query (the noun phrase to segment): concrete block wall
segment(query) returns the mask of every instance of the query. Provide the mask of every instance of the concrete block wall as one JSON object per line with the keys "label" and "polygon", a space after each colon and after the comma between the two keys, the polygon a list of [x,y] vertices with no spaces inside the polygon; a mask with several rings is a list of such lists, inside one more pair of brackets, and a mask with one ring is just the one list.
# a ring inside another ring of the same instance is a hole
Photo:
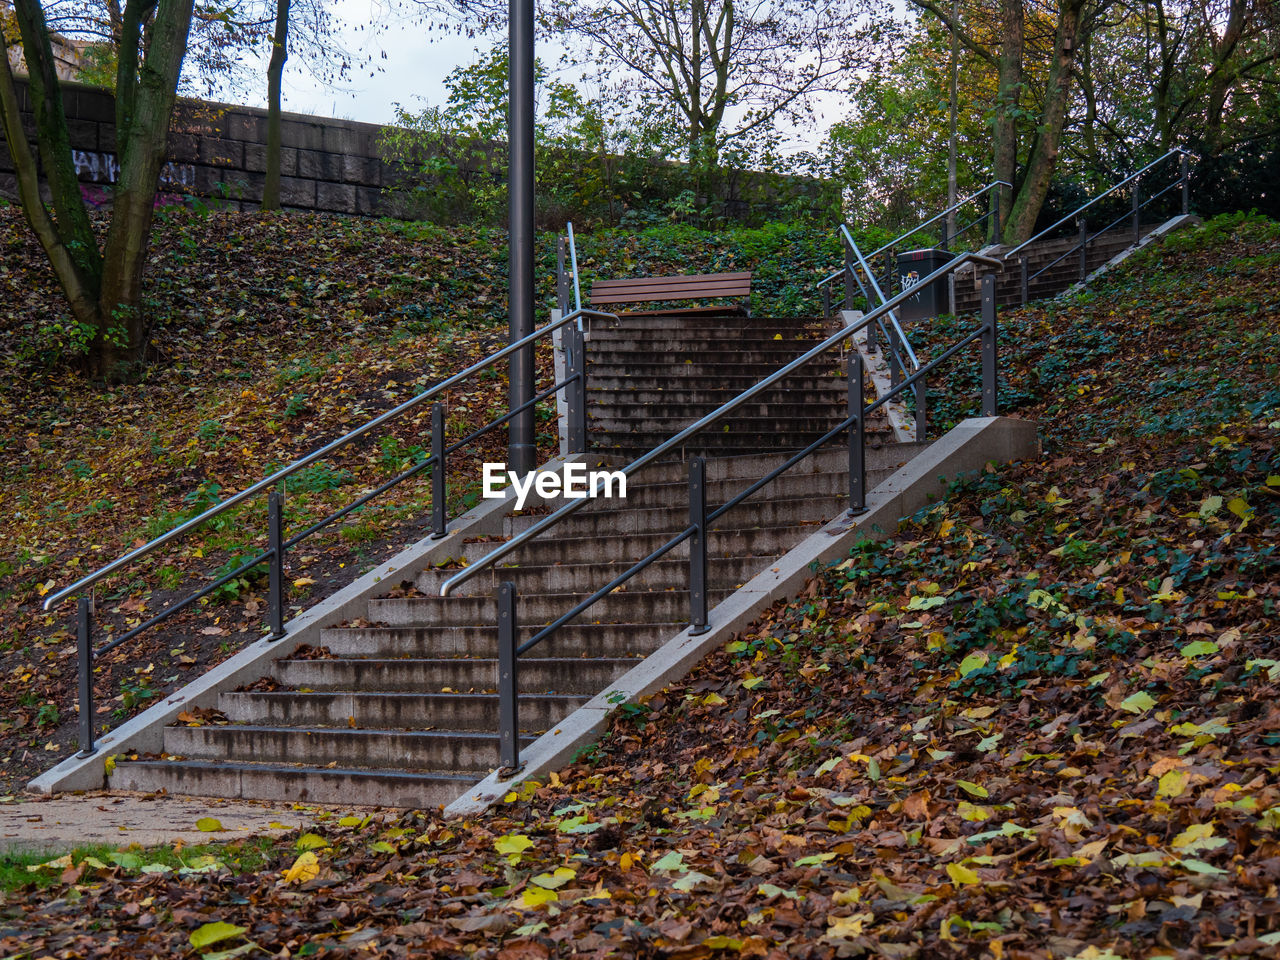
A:
{"label": "concrete block wall", "polygon": [[[395,215],[396,203],[382,194],[382,188],[395,183],[399,174],[380,157],[377,144],[382,128],[374,124],[285,113],[282,124],[282,204],[289,209],[360,215]],[[196,196],[219,201],[226,208],[252,210],[260,205],[266,170],[267,113],[265,109],[180,99],[169,135],[169,162],[161,176],[161,193]],[[88,199],[106,201],[109,195],[105,188],[117,179],[114,96],[106,90],[75,83],[63,83],[74,160]],[[0,194],[17,197],[14,168],[6,146],[0,148]],[[17,86],[26,129],[34,149],[34,128],[25,81],[18,79]]]}

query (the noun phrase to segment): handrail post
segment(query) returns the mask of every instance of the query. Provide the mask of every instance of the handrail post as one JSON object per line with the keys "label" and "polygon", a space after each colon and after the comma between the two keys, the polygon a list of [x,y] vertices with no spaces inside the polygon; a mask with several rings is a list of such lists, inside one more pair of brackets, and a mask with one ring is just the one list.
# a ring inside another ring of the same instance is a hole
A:
{"label": "handrail post", "polygon": [[519,766],[518,690],[517,623],[517,608],[515,588],[513,582],[505,581],[498,586],[497,597],[499,725],[500,766],[514,772]]}
{"label": "handrail post", "polygon": [[570,453],[586,453],[586,382],[585,339],[584,332],[575,325],[570,325],[566,335],[568,346],[567,376],[569,380],[566,415],[568,420],[568,445]]}
{"label": "handrail post", "polygon": [[557,241],[557,275],[556,294],[557,306],[562,316],[568,313],[570,309],[569,303],[571,295],[571,278],[566,270],[567,242],[566,236],[558,236]]}
{"label": "handrail post", "polygon": [[1029,301],[1029,273],[1028,258],[1024,256],[1020,258],[1020,274],[1021,304],[1025,306]]}
{"label": "handrail post", "polygon": [[284,568],[285,550],[283,540],[282,498],[279,492],[273,490],[268,497],[268,548],[271,555],[269,573],[269,623],[271,640],[279,639],[285,635],[284,624]]}
{"label": "handrail post", "polygon": [[1133,187],[1131,200],[1132,218],[1132,224],[1135,245],[1141,240],[1140,213],[1140,180],[1135,180]]}
{"label": "handrail post", "polygon": [[821,287],[822,293],[823,319],[826,320],[832,316],[832,306],[829,285]]}
{"label": "handrail post", "polygon": [[96,752],[94,737],[93,668],[94,657],[91,638],[92,628],[90,599],[85,596],[78,599],[77,620],[77,645],[79,728],[80,752],[76,755],[81,758],[90,756]]}
{"label": "handrail post", "polygon": [[982,359],[982,414],[985,418],[998,416],[998,342],[997,311],[995,299],[995,275],[991,271],[983,275],[981,291],[982,325],[981,347]]}
{"label": "handrail post", "polygon": [[431,455],[433,460],[432,471],[432,539],[441,539],[447,535],[447,474],[445,442],[444,410],[442,404],[438,402],[432,405],[431,416]]}
{"label": "handrail post", "polygon": [[927,390],[926,377],[920,377],[913,386],[913,390],[915,405],[915,440],[919,442],[925,439],[927,431]]}
{"label": "handrail post", "polygon": [[689,490],[689,523],[696,528],[690,542],[690,635],[699,635],[709,631],[707,608],[707,540],[705,482],[705,461],[700,455],[690,459],[688,476]]}
{"label": "handrail post", "polygon": [[865,474],[864,411],[864,363],[861,353],[855,350],[850,353],[847,366],[849,416],[854,419],[849,428],[849,515],[863,512],[866,508]]}
{"label": "handrail post", "polygon": [[1087,253],[1088,231],[1087,220],[1082,216],[1079,221],[1079,279],[1082,283],[1087,278]]}
{"label": "handrail post", "polygon": [[997,185],[992,187],[992,202],[991,206],[992,214],[992,225],[991,242],[994,244],[1000,244],[1002,236],[1000,214],[1000,187]]}
{"label": "handrail post", "polygon": [[1189,189],[1190,185],[1189,176],[1189,159],[1186,153],[1182,153],[1180,157],[1180,173],[1182,201],[1182,213],[1184,216],[1189,214]]}

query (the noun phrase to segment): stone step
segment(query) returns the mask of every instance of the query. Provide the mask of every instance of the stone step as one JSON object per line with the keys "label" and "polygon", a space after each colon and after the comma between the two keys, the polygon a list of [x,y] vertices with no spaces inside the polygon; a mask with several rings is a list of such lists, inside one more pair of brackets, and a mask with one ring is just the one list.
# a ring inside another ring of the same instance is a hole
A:
{"label": "stone step", "polygon": [[[494,692],[498,684],[498,663],[496,659],[387,659],[280,660],[275,663],[275,677],[281,684],[302,691],[354,691],[445,692]],[[520,692],[538,695],[550,693],[594,695],[610,682],[635,666],[637,658],[549,658],[525,656],[520,658],[518,678]]]}
{"label": "stone step", "polygon": [[[336,656],[350,658],[437,657],[497,657],[497,627],[489,623],[464,626],[332,627],[321,631],[320,644]],[[609,658],[628,658],[646,654],[660,646],[667,639],[684,629],[686,621],[602,624],[576,622],[561,627],[538,647],[539,655],[549,657],[579,656],[583,651]],[[539,628],[535,625],[525,625],[518,630],[521,641],[526,640]]]}
{"label": "stone step", "polygon": [[[463,596],[491,595],[501,581],[513,582],[521,594],[548,593],[572,593],[586,595],[625,572],[634,564],[631,560],[533,565],[512,562],[484,571],[462,585],[456,595]],[[655,560],[628,583],[632,590],[664,591],[670,589],[687,590],[689,579],[689,559],[664,559]],[[732,587],[750,580],[756,572],[774,559],[774,555],[767,556],[731,557],[709,556],[707,574],[709,586]],[[448,570],[426,570],[416,577],[416,588],[429,595],[438,595],[441,584],[457,571]]]}
{"label": "stone step", "polygon": [[[219,696],[219,709],[235,723],[277,726],[347,727],[352,723],[363,729],[427,730],[432,728],[473,731],[492,731],[498,728],[498,694],[452,694],[369,690],[357,693],[332,691],[304,693],[293,691],[224,693]],[[546,730],[590,699],[586,695],[544,694],[524,696],[520,699],[519,718],[521,730]]]}
{"label": "stone step", "polygon": [[[783,497],[831,496],[847,492],[848,476],[847,461],[841,469],[819,472],[801,472],[799,463],[795,468],[796,473],[789,472],[750,497],[752,501]],[[674,481],[661,483],[629,481],[625,503],[618,501],[611,506],[627,509],[651,508],[687,502],[688,485],[687,476]],[[714,506],[727,501],[750,485],[751,479],[734,478],[727,480],[710,480],[705,483],[705,497],[708,504]],[[574,554],[567,554],[565,560],[572,558]],[[603,505],[595,504],[597,511]]]}
{"label": "stone step", "polygon": [[[610,393],[589,391],[587,408],[589,416],[596,418],[624,415],[631,411],[670,416],[682,411],[691,420],[716,410],[739,393],[732,390],[695,390],[670,389],[666,390],[627,390]],[[731,412],[731,416],[766,417],[776,413],[786,416],[829,416],[842,410],[847,398],[847,392],[834,385],[829,389],[817,392],[789,391],[777,394],[766,393],[748,400]],[[869,384],[864,395],[872,396],[872,388]]]}
{"label": "stone step", "polygon": [[214,797],[254,799],[287,802],[425,809],[449,804],[477,781],[473,772],[460,774],[328,768],[304,765],[259,764],[243,760],[233,763],[147,760],[118,762],[109,780],[112,790]]}
{"label": "stone step", "polygon": [[[289,763],[303,757],[308,764],[318,766],[333,764],[347,768],[446,771],[453,773],[470,772],[478,778],[499,764],[499,741],[496,722],[492,731],[381,730],[340,727],[281,727],[238,724],[194,727],[183,726],[169,727],[164,730],[165,753],[191,760],[227,761],[251,757],[257,763]],[[526,733],[521,739],[530,743],[535,737]]]}
{"label": "stone step", "polygon": [[[847,509],[846,498],[838,496],[825,497],[773,498],[762,501],[750,500],[731,509],[713,526],[734,529],[745,528],[748,523],[763,527],[774,527],[787,523],[819,522],[831,519]],[[618,510],[610,516],[609,536],[651,533],[657,531],[667,531],[669,535],[685,527],[688,520],[687,498],[684,504],[677,503],[671,507]],[[548,538],[563,537],[575,538],[598,535],[596,514],[588,507],[565,519],[544,535]],[[516,516],[504,518],[503,537],[513,537],[543,518],[534,516]],[[868,486],[876,482],[879,472],[868,471]]]}
{"label": "stone step", "polygon": [[[774,415],[754,416],[729,413],[712,423],[689,440],[694,444],[703,441],[710,443],[723,441],[725,434],[731,434],[738,444],[781,434],[785,436],[800,435],[819,436],[837,426],[847,415],[845,409],[829,409],[825,415],[815,417],[787,416],[783,410]],[[617,438],[617,435],[637,433],[670,437],[696,422],[696,416],[660,416],[655,412],[632,408],[630,412],[622,408],[618,412],[622,416],[594,417],[590,424],[590,432]]]}
{"label": "stone step", "polygon": [[[627,390],[688,390],[697,391],[723,389],[731,391],[728,399],[739,394],[760,381],[762,377],[754,373],[741,371],[736,368],[718,371],[712,375],[680,365],[674,365],[671,370],[650,371],[628,368],[609,373],[590,369],[588,376],[588,395],[597,390],[604,392]],[[835,395],[847,395],[847,380],[842,370],[834,366],[828,371],[824,371],[821,375],[793,374],[777,384],[770,385],[762,395],[773,395],[782,390],[810,395],[818,391],[830,391]]]}
{"label": "stone step", "polygon": [[[496,600],[491,596],[460,596],[456,597],[389,598],[370,601],[369,619],[378,625],[395,626],[486,624],[496,623]],[[635,623],[650,620],[665,622],[689,620],[688,591],[630,592],[621,589],[601,599],[576,619],[580,623]],[[519,596],[517,614],[521,624],[546,624],[566,613],[584,599],[585,595],[569,594]],[[708,590],[708,606],[714,606],[732,591]],[[559,692],[577,692],[562,688]]]}

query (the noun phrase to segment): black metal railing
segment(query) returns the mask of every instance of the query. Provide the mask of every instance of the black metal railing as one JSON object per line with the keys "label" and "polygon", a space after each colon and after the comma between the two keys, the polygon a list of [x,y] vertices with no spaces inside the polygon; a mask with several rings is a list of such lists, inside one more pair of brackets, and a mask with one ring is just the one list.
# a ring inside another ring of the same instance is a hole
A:
{"label": "black metal railing", "polygon": [[[506,580],[497,587],[500,758],[503,768],[513,771],[519,766],[519,658],[685,541],[691,541],[689,563],[690,632],[697,635],[709,629],[707,577],[707,535],[711,524],[826,444],[846,433],[849,447],[849,510],[852,515],[866,510],[865,426],[868,417],[899,394],[915,385],[974,341],[982,340],[982,415],[997,415],[997,326],[994,273],[987,273],[982,280],[982,309],[979,327],[924,364],[870,405],[864,405],[861,354],[855,350],[848,353],[849,415],[824,435],[713,510],[706,506],[705,462],[699,456],[689,460],[689,524],[655,550],[519,643],[518,595],[514,584]],[[729,413],[833,348],[840,347],[858,331],[880,321],[914,293],[910,288],[889,297],[856,322],[839,331],[621,469],[627,477],[682,445]],[[577,512],[588,500],[575,498],[445,581],[441,586],[442,597]],[[962,253],[921,280],[931,284],[969,261],[995,268],[1000,262],[974,253]]]}
{"label": "black metal railing", "polygon": [[[288,551],[395,487],[428,469],[432,472],[431,519],[432,536],[437,539],[447,534],[446,495],[449,457],[526,410],[566,389],[568,395],[570,452],[585,453],[586,369],[581,321],[585,317],[618,320],[614,314],[582,308],[580,294],[575,290],[577,306],[548,324],[307,455],[51,595],[43,603],[45,611],[77,594],[77,654],[80,757],[95,753],[93,678],[95,661],[116,648],[183,611],[265,563],[268,567],[268,640],[284,638],[285,568]],[[287,478],[427,402],[565,326],[571,331],[565,342],[566,376],[526,401],[452,443],[447,443],[443,405],[436,401],[431,408],[431,454],[335,512],[286,538],[281,489]],[[267,493],[267,549],[141,623],[95,647],[92,592],[94,585],[263,492]],[[570,283],[577,287],[576,255],[570,223],[567,242],[575,267]]]}
{"label": "black metal railing", "polygon": [[[1088,249],[1100,238],[1128,221],[1135,245],[1142,239],[1141,212],[1157,200],[1176,190],[1181,191],[1181,214],[1188,215],[1190,207],[1190,159],[1194,156],[1181,148],[1175,148],[1081,205],[1051,225],[1002,255],[1001,259],[1007,262],[1033,244],[1047,237],[1073,221],[1078,231],[1077,242],[1033,273],[1029,273],[1029,259],[1024,255],[1019,258],[1021,304],[1030,301],[1030,285],[1041,275],[1075,254],[1078,258],[1078,278],[1082,283],[1088,276]],[[1130,199],[1129,209],[1096,232],[1090,233],[1086,212],[1105,199],[1114,195],[1122,195],[1127,189]],[[1143,178],[1167,161],[1178,159],[1177,176],[1164,186],[1149,190],[1143,195]]]}
{"label": "black metal railing", "polygon": [[[896,270],[896,252],[910,239],[928,230],[936,224],[942,224],[938,248],[947,249],[960,237],[976,227],[1000,222],[1000,187],[1012,188],[1006,181],[994,180],[867,254],[865,260],[873,265],[877,256],[883,256],[883,284],[892,289]],[[818,286],[823,292],[824,316],[830,317],[843,304],[852,304],[860,291],[869,307],[873,304],[862,285],[854,282],[856,270],[847,245],[844,266],[819,282]],[[948,224],[952,213],[958,213],[971,204],[976,204],[989,195],[985,211],[951,234],[948,233]],[[829,286],[842,277],[846,279],[842,301],[834,300]],[[875,344],[873,339],[869,345],[874,350]]]}

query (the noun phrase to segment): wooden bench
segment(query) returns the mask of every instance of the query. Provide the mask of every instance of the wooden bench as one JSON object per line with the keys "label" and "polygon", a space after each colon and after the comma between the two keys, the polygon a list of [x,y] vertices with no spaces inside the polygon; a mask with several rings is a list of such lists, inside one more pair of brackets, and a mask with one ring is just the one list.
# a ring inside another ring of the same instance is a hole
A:
{"label": "wooden bench", "polygon": [[[607,307],[619,304],[660,302],[750,297],[752,272],[738,272],[707,275],[673,276],[596,281],[591,288],[590,301],[591,307]],[[708,307],[678,308],[625,312],[629,316],[698,313],[750,312],[745,304],[732,307],[712,306]]]}

